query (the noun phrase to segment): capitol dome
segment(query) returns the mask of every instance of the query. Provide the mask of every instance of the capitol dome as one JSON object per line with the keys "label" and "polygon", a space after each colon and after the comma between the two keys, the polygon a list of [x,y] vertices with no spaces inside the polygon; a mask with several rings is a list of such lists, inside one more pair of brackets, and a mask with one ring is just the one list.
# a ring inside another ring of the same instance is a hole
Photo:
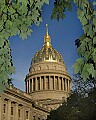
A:
{"label": "capitol dome", "polygon": [[44,44],[42,48],[43,49],[41,49],[37,52],[36,53],[33,58],[31,64],[31,65],[35,63],[46,61],[56,62],[60,62],[64,64],[64,61],[62,55],[56,50],[52,48],[50,36],[48,34],[48,25],[46,25],[46,35],[44,37]]}
{"label": "capitol dome", "polygon": [[35,101],[39,101],[39,103],[41,103],[52,108],[53,109],[57,108],[62,102],[62,99],[66,99],[69,96],[71,88],[71,78],[64,63],[63,57],[62,56],[57,50],[53,49],[51,43],[51,39],[48,33],[48,25],[46,25],[46,35],[44,37],[44,44],[42,48],[38,51],[37,51],[32,60],[31,63],[29,70],[29,72],[26,76],[25,80],[26,88],[26,93],[30,94],[31,95],[33,100]]}

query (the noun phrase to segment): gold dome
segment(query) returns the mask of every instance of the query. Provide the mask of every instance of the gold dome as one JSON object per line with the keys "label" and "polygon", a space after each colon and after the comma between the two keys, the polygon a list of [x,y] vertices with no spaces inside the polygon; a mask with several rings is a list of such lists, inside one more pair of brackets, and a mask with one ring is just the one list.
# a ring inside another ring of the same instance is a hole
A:
{"label": "gold dome", "polygon": [[48,62],[60,62],[64,64],[64,61],[62,56],[57,50],[53,49],[51,43],[51,39],[48,33],[48,26],[46,23],[46,35],[44,37],[44,44],[42,48],[37,52],[36,53],[33,58],[31,64],[31,65],[35,63],[41,62],[45,61],[44,62],[50,61]]}

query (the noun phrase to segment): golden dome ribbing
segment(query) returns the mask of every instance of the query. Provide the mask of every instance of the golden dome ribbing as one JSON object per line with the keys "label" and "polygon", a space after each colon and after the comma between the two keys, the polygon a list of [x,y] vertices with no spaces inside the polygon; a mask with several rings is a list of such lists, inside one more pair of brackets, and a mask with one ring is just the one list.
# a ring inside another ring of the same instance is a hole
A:
{"label": "golden dome ribbing", "polygon": [[42,48],[37,52],[36,53],[33,58],[31,64],[31,65],[35,63],[41,62],[45,61],[44,62],[50,61],[49,62],[51,61],[52,62],[60,62],[64,64],[64,61],[62,56],[57,50],[53,49],[51,43],[51,39],[48,33],[48,26],[46,23],[46,35],[44,37],[44,44]]}

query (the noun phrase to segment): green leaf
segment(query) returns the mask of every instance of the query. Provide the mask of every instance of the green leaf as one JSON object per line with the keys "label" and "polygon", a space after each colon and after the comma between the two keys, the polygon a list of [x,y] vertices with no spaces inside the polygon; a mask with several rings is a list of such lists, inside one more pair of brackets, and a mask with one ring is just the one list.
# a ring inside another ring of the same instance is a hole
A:
{"label": "green leaf", "polygon": [[93,76],[95,80],[96,78],[96,70],[94,70],[92,76],[92,78]]}
{"label": "green leaf", "polygon": [[15,9],[11,7],[9,9],[10,14],[11,14],[15,13]]}
{"label": "green leaf", "polygon": [[83,28],[85,35],[88,31],[89,27],[89,25],[86,25],[84,26],[83,27]]}
{"label": "green leaf", "polygon": [[87,21],[86,17],[84,17],[81,19],[80,20],[82,23],[82,25],[86,25],[88,23],[88,19]]}
{"label": "green leaf", "polygon": [[21,34],[20,32],[20,36],[24,41],[25,37],[27,40],[27,35],[26,34],[22,32]]}
{"label": "green leaf", "polygon": [[84,17],[84,12],[80,9],[78,7],[77,14],[79,18],[79,19]]}
{"label": "green leaf", "polygon": [[89,71],[88,73],[89,65],[87,64],[85,64],[82,71],[81,76],[84,80],[88,80],[86,79],[89,78]]}
{"label": "green leaf", "polygon": [[89,76],[88,72],[85,70],[83,70],[81,74],[81,76],[84,80],[88,80],[87,79]]}
{"label": "green leaf", "polygon": [[93,39],[93,43],[96,44],[96,35]]}
{"label": "green leaf", "polygon": [[96,25],[96,18],[93,18],[93,24]]}
{"label": "green leaf", "polygon": [[74,63],[72,67],[74,68],[74,73],[76,74],[80,72],[81,72],[82,68],[84,64],[84,59],[82,58],[78,58],[76,61],[75,65]]}
{"label": "green leaf", "polygon": [[94,54],[93,59],[96,65],[96,54],[95,56]]}
{"label": "green leaf", "polygon": [[49,0],[45,0],[43,1],[47,4],[49,4]]}
{"label": "green leaf", "polygon": [[93,64],[87,64],[87,70],[90,76],[91,73],[91,76],[94,70],[94,68]]}
{"label": "green leaf", "polygon": [[77,62],[81,65],[84,64],[84,59],[83,58],[79,58],[75,61]]}
{"label": "green leaf", "polygon": [[72,67],[74,68],[74,73],[76,74],[80,71],[80,67],[79,67],[77,62],[75,63],[74,63]]}
{"label": "green leaf", "polygon": [[32,30],[30,29],[28,29],[26,33],[27,35],[31,36],[31,34]]}
{"label": "green leaf", "polygon": [[13,72],[15,75],[15,71],[16,73],[14,66],[10,66],[8,70],[10,76],[11,75],[12,75]]}
{"label": "green leaf", "polygon": [[[2,39],[0,39],[0,46],[1,48],[4,44],[4,40]],[[4,36],[0,37],[3,38],[3,37]]]}

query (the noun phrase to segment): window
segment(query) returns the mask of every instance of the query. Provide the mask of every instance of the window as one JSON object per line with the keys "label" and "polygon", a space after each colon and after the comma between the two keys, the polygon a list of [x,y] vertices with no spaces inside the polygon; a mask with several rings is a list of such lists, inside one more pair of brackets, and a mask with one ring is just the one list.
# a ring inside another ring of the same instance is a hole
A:
{"label": "window", "polygon": [[13,107],[11,107],[11,115],[13,115]]}
{"label": "window", "polygon": [[29,114],[28,116],[29,112],[27,110],[26,112],[26,119],[30,118],[29,117]]}
{"label": "window", "polygon": [[7,112],[6,111],[6,105],[5,103],[3,107],[5,107],[3,109],[3,113]]}
{"label": "window", "polygon": [[20,118],[21,117],[21,113],[19,112],[21,112],[19,108],[18,110],[18,117]]}

